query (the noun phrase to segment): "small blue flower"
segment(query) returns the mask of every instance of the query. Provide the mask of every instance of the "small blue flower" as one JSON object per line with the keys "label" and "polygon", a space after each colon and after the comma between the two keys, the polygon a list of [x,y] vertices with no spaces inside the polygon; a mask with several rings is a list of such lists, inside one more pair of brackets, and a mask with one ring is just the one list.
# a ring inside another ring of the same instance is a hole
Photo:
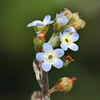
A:
{"label": "small blue flower", "polygon": [[63,14],[56,14],[56,20],[59,25],[63,26],[67,24],[68,22],[68,18]]}
{"label": "small blue flower", "polygon": [[78,45],[77,45],[74,43],[72,42],[76,42],[79,38],[79,37],[78,33],[74,33],[70,34],[71,33],[71,29],[67,29],[63,32],[63,36],[61,32],[59,36],[61,43],[61,48],[66,51],[67,51],[68,47],[69,48],[74,51],[77,51],[78,49]]}
{"label": "small blue flower", "polygon": [[36,54],[36,59],[39,61],[43,61],[42,65],[42,69],[47,72],[51,69],[52,65],[57,68],[60,69],[63,65],[63,61],[60,59],[58,58],[61,57],[64,55],[64,51],[61,49],[57,49],[53,50],[52,46],[48,43],[44,43],[46,44],[43,44],[43,51],[45,52],[40,52]]}
{"label": "small blue flower", "polygon": [[36,20],[31,23],[28,24],[27,27],[40,26],[45,26],[49,24],[51,24],[55,21],[50,21],[51,19],[51,17],[52,16],[49,15],[45,16],[44,20],[43,21],[43,22],[39,20]]}

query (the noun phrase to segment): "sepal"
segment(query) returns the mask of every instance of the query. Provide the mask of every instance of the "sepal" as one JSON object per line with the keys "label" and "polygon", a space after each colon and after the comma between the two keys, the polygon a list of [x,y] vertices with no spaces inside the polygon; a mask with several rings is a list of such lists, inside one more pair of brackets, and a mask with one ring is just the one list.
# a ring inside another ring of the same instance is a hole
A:
{"label": "sepal", "polygon": [[35,51],[38,52],[42,50],[42,46],[45,42],[45,38],[43,37],[39,38],[41,37],[36,37],[36,39],[35,37],[33,41],[34,45]]}

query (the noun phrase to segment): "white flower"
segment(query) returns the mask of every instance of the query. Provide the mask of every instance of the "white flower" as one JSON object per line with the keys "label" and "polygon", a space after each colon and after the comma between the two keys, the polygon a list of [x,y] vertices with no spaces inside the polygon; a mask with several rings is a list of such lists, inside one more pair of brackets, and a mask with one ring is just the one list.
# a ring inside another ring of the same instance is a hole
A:
{"label": "white flower", "polygon": [[76,41],[80,38],[79,37],[78,33],[74,33],[70,34],[71,33],[71,29],[67,29],[63,32],[63,36],[61,32],[59,36],[60,38],[61,43],[62,41],[61,46],[61,48],[66,51],[67,51],[68,47],[69,48],[74,51],[77,51],[78,49],[78,45],[77,45],[74,43],[72,43]]}
{"label": "white flower", "polygon": [[63,26],[67,24],[68,22],[68,18],[63,14],[56,14],[56,20],[59,25]]}
{"label": "white flower", "polygon": [[58,58],[61,57],[64,55],[64,51],[61,49],[57,49],[53,50],[52,46],[48,43],[44,43],[46,44],[43,44],[43,47],[44,53],[42,52],[37,53],[36,55],[36,59],[39,61],[44,61],[42,65],[42,69],[47,72],[51,69],[52,65],[57,68],[59,69],[60,68],[63,66],[63,61]]}
{"label": "white flower", "polygon": [[49,15],[47,15],[47,17],[46,15],[43,21],[43,22],[39,20],[36,20],[31,23],[28,24],[27,27],[38,26],[45,26],[49,24],[51,24],[55,21],[49,21],[51,20],[51,16]]}

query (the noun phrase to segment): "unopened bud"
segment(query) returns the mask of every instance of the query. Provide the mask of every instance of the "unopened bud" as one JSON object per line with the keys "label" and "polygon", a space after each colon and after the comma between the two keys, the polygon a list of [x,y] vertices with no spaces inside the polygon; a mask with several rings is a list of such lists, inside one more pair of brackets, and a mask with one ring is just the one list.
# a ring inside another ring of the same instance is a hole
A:
{"label": "unopened bud", "polygon": [[85,22],[84,20],[80,19],[79,19],[81,23],[81,28],[84,28],[86,23]]}
{"label": "unopened bud", "polygon": [[71,34],[74,33],[76,33],[76,31],[74,27],[70,26],[70,27],[67,28],[70,29],[71,29]]}
{"label": "unopened bud", "polygon": [[36,37],[33,42],[34,43],[34,47],[36,51],[37,52],[41,51],[42,47],[42,46],[45,42],[45,38]]}
{"label": "unopened bud", "polygon": [[84,28],[85,26],[85,21],[81,19],[77,19],[79,20],[75,20],[72,24],[71,26],[72,26],[77,30],[81,28]]}
{"label": "unopened bud", "polygon": [[64,13],[65,15],[69,20],[68,24],[69,23],[73,21],[73,15],[71,11],[67,9],[65,9]]}
{"label": "unopened bud", "polygon": [[79,16],[77,12],[73,13],[73,16],[74,20],[78,20],[79,18]]}
{"label": "unopened bud", "polygon": [[55,91],[58,91],[67,92],[71,90],[73,86],[73,82],[76,81],[76,78],[74,77],[71,79],[67,77],[64,77],[60,79],[55,85],[48,93],[49,94]]}
{"label": "unopened bud", "polygon": [[81,28],[81,21],[79,20],[75,20],[72,24],[73,27],[77,30]]}

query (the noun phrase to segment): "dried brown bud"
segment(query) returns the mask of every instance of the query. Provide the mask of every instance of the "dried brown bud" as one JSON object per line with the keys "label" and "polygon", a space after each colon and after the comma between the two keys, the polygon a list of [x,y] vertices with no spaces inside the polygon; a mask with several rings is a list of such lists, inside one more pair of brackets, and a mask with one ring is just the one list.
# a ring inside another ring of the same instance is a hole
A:
{"label": "dried brown bud", "polygon": [[66,58],[66,62],[74,61],[73,56],[68,55]]}

